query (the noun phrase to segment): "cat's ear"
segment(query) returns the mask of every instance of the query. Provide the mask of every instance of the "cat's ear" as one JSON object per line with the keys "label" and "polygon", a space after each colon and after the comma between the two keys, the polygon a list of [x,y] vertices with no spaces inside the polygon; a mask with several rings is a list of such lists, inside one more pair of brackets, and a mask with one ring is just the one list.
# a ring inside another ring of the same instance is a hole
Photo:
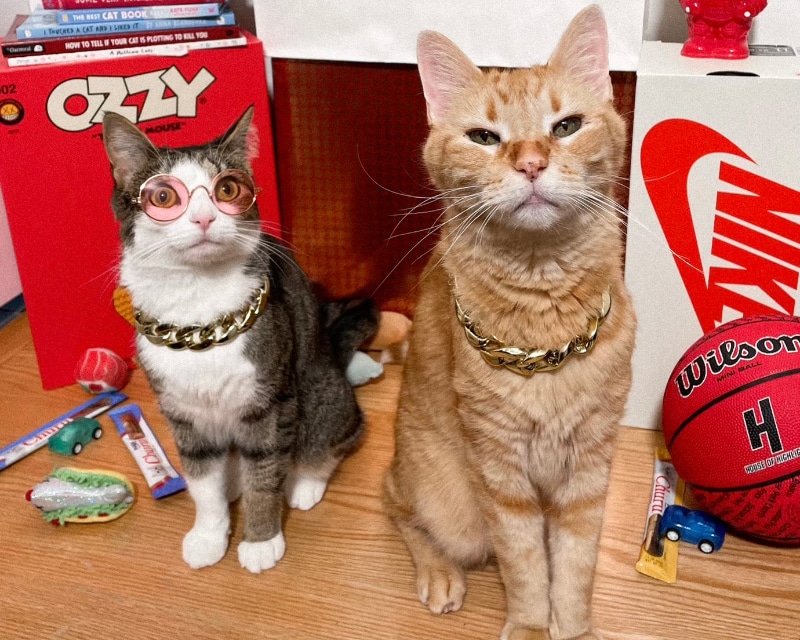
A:
{"label": "cat's ear", "polygon": [[121,189],[130,189],[135,186],[130,184],[133,177],[149,160],[157,155],[158,151],[145,135],[130,121],[117,113],[107,112],[103,118],[103,142],[109,159],[111,163],[115,184]]}
{"label": "cat's ear", "polygon": [[429,123],[434,124],[446,114],[456,96],[465,88],[481,77],[481,71],[454,43],[440,33],[433,31],[424,31],[419,34],[417,45],[417,55],[419,72],[427,105],[428,119]]}
{"label": "cat's ear", "polygon": [[596,96],[605,101],[612,100],[613,94],[609,71],[609,51],[607,25],[601,8],[597,4],[586,7],[574,17],[562,36],[548,64],[583,83],[594,92]]}
{"label": "cat's ear", "polygon": [[255,107],[251,105],[242,115],[220,139],[219,145],[227,152],[237,152],[243,154],[248,161],[258,157],[259,149],[259,142],[257,129],[252,121]]}

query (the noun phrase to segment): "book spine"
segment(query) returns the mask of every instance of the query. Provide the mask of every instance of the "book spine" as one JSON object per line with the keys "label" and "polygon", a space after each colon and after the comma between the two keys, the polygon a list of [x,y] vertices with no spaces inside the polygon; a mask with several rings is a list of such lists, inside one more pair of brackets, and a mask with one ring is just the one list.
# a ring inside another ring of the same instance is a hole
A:
{"label": "book spine", "polygon": [[177,29],[206,28],[214,26],[227,26],[235,24],[235,15],[231,12],[226,12],[214,18],[196,18],[160,20],[138,20],[51,26],[27,21],[16,29],[16,35],[21,40],[37,38],[57,38],[80,37],[89,35],[131,34],[135,32]]}
{"label": "book spine", "polygon": [[41,0],[42,8],[50,10],[59,9],[71,10],[74,9],[97,9],[144,6],[180,5],[191,4],[205,4],[218,2],[221,0]]}
{"label": "book spine", "polygon": [[143,46],[192,44],[202,42],[239,38],[241,34],[240,27],[215,27],[207,29],[176,30],[111,36],[91,36],[80,38],[56,39],[47,39],[31,41],[5,42],[0,44],[3,54],[9,61],[9,65],[13,66],[9,59],[24,57],[39,57],[52,55],[81,53]]}
{"label": "book spine", "polygon": [[75,24],[98,23],[134,20],[154,20],[216,17],[220,14],[220,5],[212,2],[207,4],[175,5],[153,6],[139,6],[127,8],[105,9],[58,10],[56,16],[59,24]]}
{"label": "book spine", "polygon": [[8,67],[29,66],[40,64],[106,60],[121,57],[149,55],[182,57],[190,51],[241,46],[248,44],[245,35],[235,38],[181,43],[131,47],[116,49],[95,50],[91,51],[25,56],[7,59]]}

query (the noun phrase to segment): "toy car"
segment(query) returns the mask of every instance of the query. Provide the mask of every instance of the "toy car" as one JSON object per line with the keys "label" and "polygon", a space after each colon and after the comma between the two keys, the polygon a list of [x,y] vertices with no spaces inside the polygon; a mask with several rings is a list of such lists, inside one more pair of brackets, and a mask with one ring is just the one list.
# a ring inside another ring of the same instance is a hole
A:
{"label": "toy car", "polygon": [[98,439],[103,436],[103,431],[98,421],[90,418],[78,418],[68,423],[49,439],[48,444],[49,448],[56,453],[63,455],[77,455],[83,450],[84,446],[94,439]]}
{"label": "toy car", "polygon": [[723,523],[713,516],[703,511],[689,509],[685,507],[676,505],[671,505],[666,508],[659,526],[659,535],[673,541],[683,540],[691,544],[696,544],[699,550],[705,554],[709,554],[722,547],[725,535],[725,527]]}

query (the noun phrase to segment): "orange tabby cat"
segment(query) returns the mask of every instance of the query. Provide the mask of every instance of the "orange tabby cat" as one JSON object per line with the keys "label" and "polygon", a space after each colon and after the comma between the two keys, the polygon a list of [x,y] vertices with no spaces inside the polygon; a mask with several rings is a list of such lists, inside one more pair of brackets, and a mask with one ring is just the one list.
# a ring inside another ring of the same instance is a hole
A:
{"label": "orange tabby cat", "polygon": [[592,626],[590,606],[594,571],[615,436],[629,390],[636,320],[623,282],[621,229],[612,195],[623,161],[627,131],[613,107],[605,20],[598,6],[590,6],[574,18],[547,65],[522,70],[481,72],[450,40],[432,31],[419,35],[418,60],[431,130],[423,153],[427,169],[445,204],[441,236],[421,285],[407,357],[396,426],[396,452],[386,483],[386,505],[413,555],[419,597],[436,614],[460,609],[466,590],[465,569],[496,556],[507,595],[507,616],[501,639],[599,638]]}

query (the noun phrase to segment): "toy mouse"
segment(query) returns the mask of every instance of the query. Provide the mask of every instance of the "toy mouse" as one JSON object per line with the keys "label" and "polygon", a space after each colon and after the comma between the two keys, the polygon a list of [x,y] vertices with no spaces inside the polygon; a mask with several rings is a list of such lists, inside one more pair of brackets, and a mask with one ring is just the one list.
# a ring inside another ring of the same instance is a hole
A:
{"label": "toy mouse", "polygon": [[768,0],[679,0],[686,14],[689,32],[689,36],[683,46],[681,54],[688,57],[736,59],[748,58],[749,54],[747,38],[753,18],[765,9]]}
{"label": "toy mouse", "polygon": [[403,314],[390,311],[381,311],[378,329],[372,340],[364,349],[371,351],[381,351],[380,360],[376,361],[364,351],[356,351],[346,371],[346,377],[352,386],[359,386],[382,375],[383,371],[383,364],[403,362],[408,343],[407,339],[411,324],[411,320]]}

